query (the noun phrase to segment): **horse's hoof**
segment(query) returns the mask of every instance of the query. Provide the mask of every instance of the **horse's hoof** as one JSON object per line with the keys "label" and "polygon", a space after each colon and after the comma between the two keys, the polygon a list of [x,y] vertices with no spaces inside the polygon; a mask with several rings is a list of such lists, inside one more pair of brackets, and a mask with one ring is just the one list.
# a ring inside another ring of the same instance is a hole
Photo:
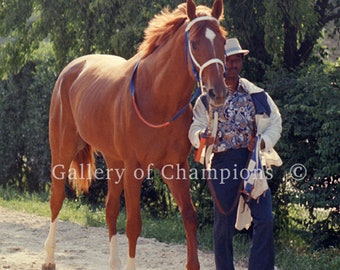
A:
{"label": "horse's hoof", "polygon": [[43,264],[42,266],[42,270],[55,270],[56,269],[56,265],[54,263],[51,263],[47,264]]}

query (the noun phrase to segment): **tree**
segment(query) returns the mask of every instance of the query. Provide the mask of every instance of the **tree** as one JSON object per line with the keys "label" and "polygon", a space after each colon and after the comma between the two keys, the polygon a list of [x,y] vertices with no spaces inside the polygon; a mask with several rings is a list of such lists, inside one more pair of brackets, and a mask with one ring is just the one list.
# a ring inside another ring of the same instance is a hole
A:
{"label": "tree", "polygon": [[263,65],[271,65],[284,66],[289,69],[294,69],[307,62],[312,54],[314,48],[322,34],[324,28],[329,22],[334,22],[334,29],[330,35],[340,31],[340,0],[335,0],[257,0],[253,1],[226,1],[226,24],[231,36],[238,36],[242,45],[251,51],[250,56],[256,58],[256,69],[264,70]]}
{"label": "tree", "polygon": [[38,46],[41,39],[38,33],[34,31],[34,21],[32,16],[35,3],[34,1],[9,0],[5,0],[0,2],[0,37],[3,37],[0,43],[0,59],[1,63],[0,70],[0,78],[4,78],[10,74],[18,73],[21,69],[29,60],[27,59]]}
{"label": "tree", "polygon": [[0,184],[4,186],[9,185],[15,186],[21,190],[36,191],[44,189],[46,183],[50,178],[50,157],[48,141],[48,116],[51,90],[56,79],[55,62],[52,55],[44,52],[43,54],[37,57],[44,59],[44,62],[38,61],[26,63],[19,73],[14,75],[10,75],[6,80],[0,81],[0,145],[0,162],[2,165],[0,171]]}
{"label": "tree", "polygon": [[[128,58],[135,54],[137,48],[143,37],[143,31],[149,20],[165,6],[169,4],[168,1],[149,1],[145,0],[135,1],[113,0],[40,0],[31,1],[11,0],[3,0],[0,6],[0,37],[7,37],[1,41],[0,58],[3,64],[0,68],[0,76],[3,77],[13,72],[17,73],[24,65],[39,46],[39,42],[46,40],[52,42],[59,70],[75,57],[91,53],[105,53],[118,55]],[[173,8],[183,1],[170,1]]]}
{"label": "tree", "polygon": [[[318,40],[322,35],[322,31],[329,22],[334,21],[336,26],[333,32],[340,32],[340,27],[339,21],[340,17],[340,1],[328,0],[301,0],[273,1],[269,0],[264,2],[267,10],[266,15],[266,40],[267,48],[271,54],[283,57],[283,62],[287,68],[292,69],[298,67],[309,59]],[[273,31],[273,24],[275,29],[279,31]],[[271,12],[277,16],[273,17]],[[281,36],[278,39],[278,32]],[[282,56],[279,53],[283,50]]]}

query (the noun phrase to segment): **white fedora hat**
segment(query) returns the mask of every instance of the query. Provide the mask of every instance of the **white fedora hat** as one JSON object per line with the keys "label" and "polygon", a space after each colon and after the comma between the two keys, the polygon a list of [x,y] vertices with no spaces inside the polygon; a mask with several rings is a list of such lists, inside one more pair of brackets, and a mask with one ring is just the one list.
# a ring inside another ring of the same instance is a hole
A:
{"label": "white fedora hat", "polygon": [[240,54],[247,55],[249,52],[249,50],[243,50],[241,47],[237,38],[230,38],[226,40],[225,48],[225,52],[226,56],[232,56],[230,55]]}

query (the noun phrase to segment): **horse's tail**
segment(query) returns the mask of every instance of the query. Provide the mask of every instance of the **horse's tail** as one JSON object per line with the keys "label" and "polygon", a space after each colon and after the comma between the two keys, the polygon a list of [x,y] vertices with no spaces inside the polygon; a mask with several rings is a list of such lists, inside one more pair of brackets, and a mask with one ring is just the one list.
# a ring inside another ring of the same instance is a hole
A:
{"label": "horse's tail", "polygon": [[95,168],[95,164],[94,151],[90,145],[86,144],[84,148],[77,153],[75,157],[70,164],[69,179],[71,186],[78,194],[83,193],[88,193],[94,174]]}

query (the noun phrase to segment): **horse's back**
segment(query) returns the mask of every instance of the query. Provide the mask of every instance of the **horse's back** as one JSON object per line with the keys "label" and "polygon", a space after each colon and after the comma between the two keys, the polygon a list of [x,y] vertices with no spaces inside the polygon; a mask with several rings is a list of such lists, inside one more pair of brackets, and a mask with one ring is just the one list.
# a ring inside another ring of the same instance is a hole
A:
{"label": "horse's back", "polygon": [[86,75],[86,76],[90,75],[98,77],[107,76],[111,76],[118,71],[124,69],[125,64],[127,61],[126,59],[119,56],[114,55],[94,54],[89,55],[85,55],[75,59],[68,64],[62,71],[59,76],[58,80],[56,84],[61,80],[67,80],[71,79],[73,84],[73,81],[82,75]]}
{"label": "horse's back", "polygon": [[91,78],[112,77],[120,70],[120,71],[124,69],[124,66],[127,60],[119,56],[113,55],[93,54],[79,57],[70,62],[62,71],[59,76],[54,88],[54,92],[61,91],[62,83],[64,88],[70,89],[75,81],[81,77],[90,78],[85,81],[91,80]]}
{"label": "horse's back", "polygon": [[90,55],[85,55],[77,58],[70,62],[64,69],[65,70],[71,68],[79,63],[84,62],[85,62],[91,65],[106,65],[113,66],[121,64],[127,61],[125,58],[116,55],[96,54],[88,54]]}

